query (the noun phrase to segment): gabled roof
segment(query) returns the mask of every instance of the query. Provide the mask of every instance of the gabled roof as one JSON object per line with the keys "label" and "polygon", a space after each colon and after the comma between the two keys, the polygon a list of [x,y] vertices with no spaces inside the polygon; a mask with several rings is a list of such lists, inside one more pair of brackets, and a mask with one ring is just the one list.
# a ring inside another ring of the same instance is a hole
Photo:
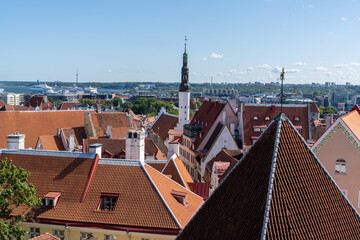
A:
{"label": "gabled roof", "polygon": [[201,137],[200,133],[195,141],[196,148],[200,144],[202,140],[210,129],[228,102],[224,102],[215,100],[205,100],[190,122],[190,125],[195,126],[202,126],[201,135]]}
{"label": "gabled roof", "polygon": [[61,110],[75,110],[76,108],[79,104],[78,102],[62,102],[58,108],[56,109]]}
{"label": "gabled roof", "polygon": [[161,171],[164,175],[168,176],[172,176],[170,178],[179,184],[186,188],[190,189],[188,183],[193,183],[193,180],[180,159],[177,155],[173,155],[168,161],[166,165],[162,171]]}
{"label": "gabled roof", "polygon": [[356,110],[352,110],[352,111],[345,115],[340,118],[343,120],[343,121],[357,138],[359,141],[360,139],[360,113]]}
{"label": "gabled roof", "polygon": [[61,138],[57,137],[59,136],[48,135],[44,135],[39,137],[38,141],[40,141],[43,150],[63,151],[65,151],[65,149],[62,142]]}
{"label": "gabled roof", "polygon": [[0,109],[0,111],[28,111],[30,110],[29,107],[24,106],[12,105],[4,104],[6,105],[3,105]]}
{"label": "gabled roof", "polygon": [[24,106],[33,108],[34,109],[38,107],[39,108],[43,110],[51,110],[53,106],[51,102],[49,102],[47,96],[35,96],[37,95],[33,96],[24,104]]}
{"label": "gabled roof", "polygon": [[163,113],[154,123],[152,127],[151,127],[154,132],[155,133],[160,136],[160,137],[164,142],[168,136],[168,134],[169,130],[174,129],[176,125],[178,122],[178,117],[174,115],[166,113]]}
{"label": "gabled roof", "polygon": [[59,240],[61,239],[49,233],[44,233],[46,234],[43,234],[39,236],[29,239],[30,240]]}
{"label": "gabled roof", "polygon": [[5,123],[0,125],[0,148],[6,148],[6,135],[14,133],[16,131],[22,134],[26,134],[25,141],[25,146],[26,148],[30,147],[35,148],[38,137],[44,135],[56,135],[58,128],[64,128],[79,127],[84,126],[84,113],[90,111],[26,111],[22,112],[2,112],[0,115],[0,122]]}
{"label": "gabled roof", "polygon": [[[222,149],[216,156],[207,163],[207,166],[211,172],[213,168],[213,164],[216,162],[221,162],[225,163],[226,162],[231,163],[225,168],[231,170],[236,164],[238,161],[238,159],[237,159],[228,153],[229,150],[227,149]],[[230,152],[234,154],[240,154],[238,153],[242,151],[240,150],[235,150],[233,151]]]}
{"label": "gabled roof", "polygon": [[[55,208],[42,207],[31,210],[31,214],[35,215],[35,221],[40,223],[115,230],[176,235],[184,227],[196,210],[200,207],[203,202],[202,198],[181,186],[146,164],[144,165],[135,160],[105,159],[98,159],[97,155],[88,153],[58,152],[30,150],[1,150],[1,158],[7,157],[13,160],[13,164],[18,165],[31,172],[28,182],[34,184],[37,191],[36,195],[41,198],[50,192],[62,192]],[[98,205],[103,193],[112,194],[117,197],[114,210],[110,212],[98,211]],[[181,203],[170,193],[173,191],[183,193],[186,197],[186,204]],[[24,208],[19,207],[15,212],[23,212]]]}
{"label": "gabled roof", "polygon": [[310,107],[310,112],[315,113],[320,113],[320,111],[315,102],[312,102],[311,106]]}
{"label": "gabled roof", "polygon": [[360,239],[360,217],[345,197],[327,172],[285,115],[281,114],[276,118],[243,158],[239,162],[215,191],[179,235],[176,239],[291,239]]}

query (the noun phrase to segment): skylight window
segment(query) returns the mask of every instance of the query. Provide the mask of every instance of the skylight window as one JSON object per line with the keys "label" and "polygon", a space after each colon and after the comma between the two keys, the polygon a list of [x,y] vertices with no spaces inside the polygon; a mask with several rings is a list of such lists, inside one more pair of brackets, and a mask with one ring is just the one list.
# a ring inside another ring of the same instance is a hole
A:
{"label": "skylight window", "polygon": [[114,211],[116,203],[118,196],[118,194],[101,194],[100,199],[100,201],[97,210],[100,211]]}

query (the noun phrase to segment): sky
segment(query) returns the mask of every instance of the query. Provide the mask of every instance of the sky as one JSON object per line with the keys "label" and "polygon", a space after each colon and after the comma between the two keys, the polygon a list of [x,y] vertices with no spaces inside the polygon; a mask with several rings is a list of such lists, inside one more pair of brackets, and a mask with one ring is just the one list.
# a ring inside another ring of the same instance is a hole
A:
{"label": "sky", "polygon": [[282,67],[285,67],[285,83],[295,83],[328,82],[360,84],[360,1],[352,0],[254,0],[250,1],[234,0],[101,0],[0,0],[0,81],[75,81],[76,70],[79,72],[79,82],[180,82],[181,78],[182,55],[184,50],[184,37],[187,36],[187,51],[189,55],[190,82],[197,83],[209,82],[212,76],[215,83],[277,82]]}

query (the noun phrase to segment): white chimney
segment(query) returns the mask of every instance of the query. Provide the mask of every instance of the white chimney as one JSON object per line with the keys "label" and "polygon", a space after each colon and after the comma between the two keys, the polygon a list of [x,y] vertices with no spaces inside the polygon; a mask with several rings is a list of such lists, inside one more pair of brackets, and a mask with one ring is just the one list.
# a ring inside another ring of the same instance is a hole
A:
{"label": "white chimney", "polygon": [[222,113],[222,124],[225,125],[226,121],[226,113],[225,109]]}
{"label": "white chimney", "polygon": [[107,137],[111,139],[112,137],[111,131],[112,127],[112,126],[109,125],[108,124],[106,133]]}
{"label": "white chimney", "polygon": [[326,118],[326,129],[327,129],[332,125],[333,121],[333,115],[330,114],[325,116]]}
{"label": "white chimney", "polygon": [[175,154],[179,155],[179,143],[171,143],[171,141],[168,145],[168,147],[167,158],[169,159],[171,158],[173,154]]}
{"label": "white chimney", "polygon": [[25,147],[25,134],[19,134],[19,132],[14,132],[13,134],[7,135],[7,149],[24,149]]}
{"label": "white chimney", "polygon": [[75,147],[75,141],[74,136],[72,133],[70,136],[69,134],[68,141],[68,151],[74,151]]}
{"label": "white chimney", "polygon": [[95,153],[99,155],[99,158],[102,158],[102,144],[98,143],[94,143],[96,144],[89,145],[89,152],[91,153]]}
{"label": "white chimney", "polygon": [[145,133],[143,129],[141,130],[129,130],[126,137],[125,158],[128,159],[141,161],[139,162],[144,163],[145,157]]}

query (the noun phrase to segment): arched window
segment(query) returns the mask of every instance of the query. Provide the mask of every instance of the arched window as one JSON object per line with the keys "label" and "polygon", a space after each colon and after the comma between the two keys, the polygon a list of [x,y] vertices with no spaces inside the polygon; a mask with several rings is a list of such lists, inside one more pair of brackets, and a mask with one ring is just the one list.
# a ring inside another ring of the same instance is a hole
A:
{"label": "arched window", "polygon": [[335,165],[335,173],[340,174],[346,174],[346,161],[343,159],[337,159]]}
{"label": "arched window", "polygon": [[136,137],[137,139],[138,135],[135,131],[134,136],[135,139]]}
{"label": "arched window", "polygon": [[128,132],[128,138],[132,138],[132,132]]}

